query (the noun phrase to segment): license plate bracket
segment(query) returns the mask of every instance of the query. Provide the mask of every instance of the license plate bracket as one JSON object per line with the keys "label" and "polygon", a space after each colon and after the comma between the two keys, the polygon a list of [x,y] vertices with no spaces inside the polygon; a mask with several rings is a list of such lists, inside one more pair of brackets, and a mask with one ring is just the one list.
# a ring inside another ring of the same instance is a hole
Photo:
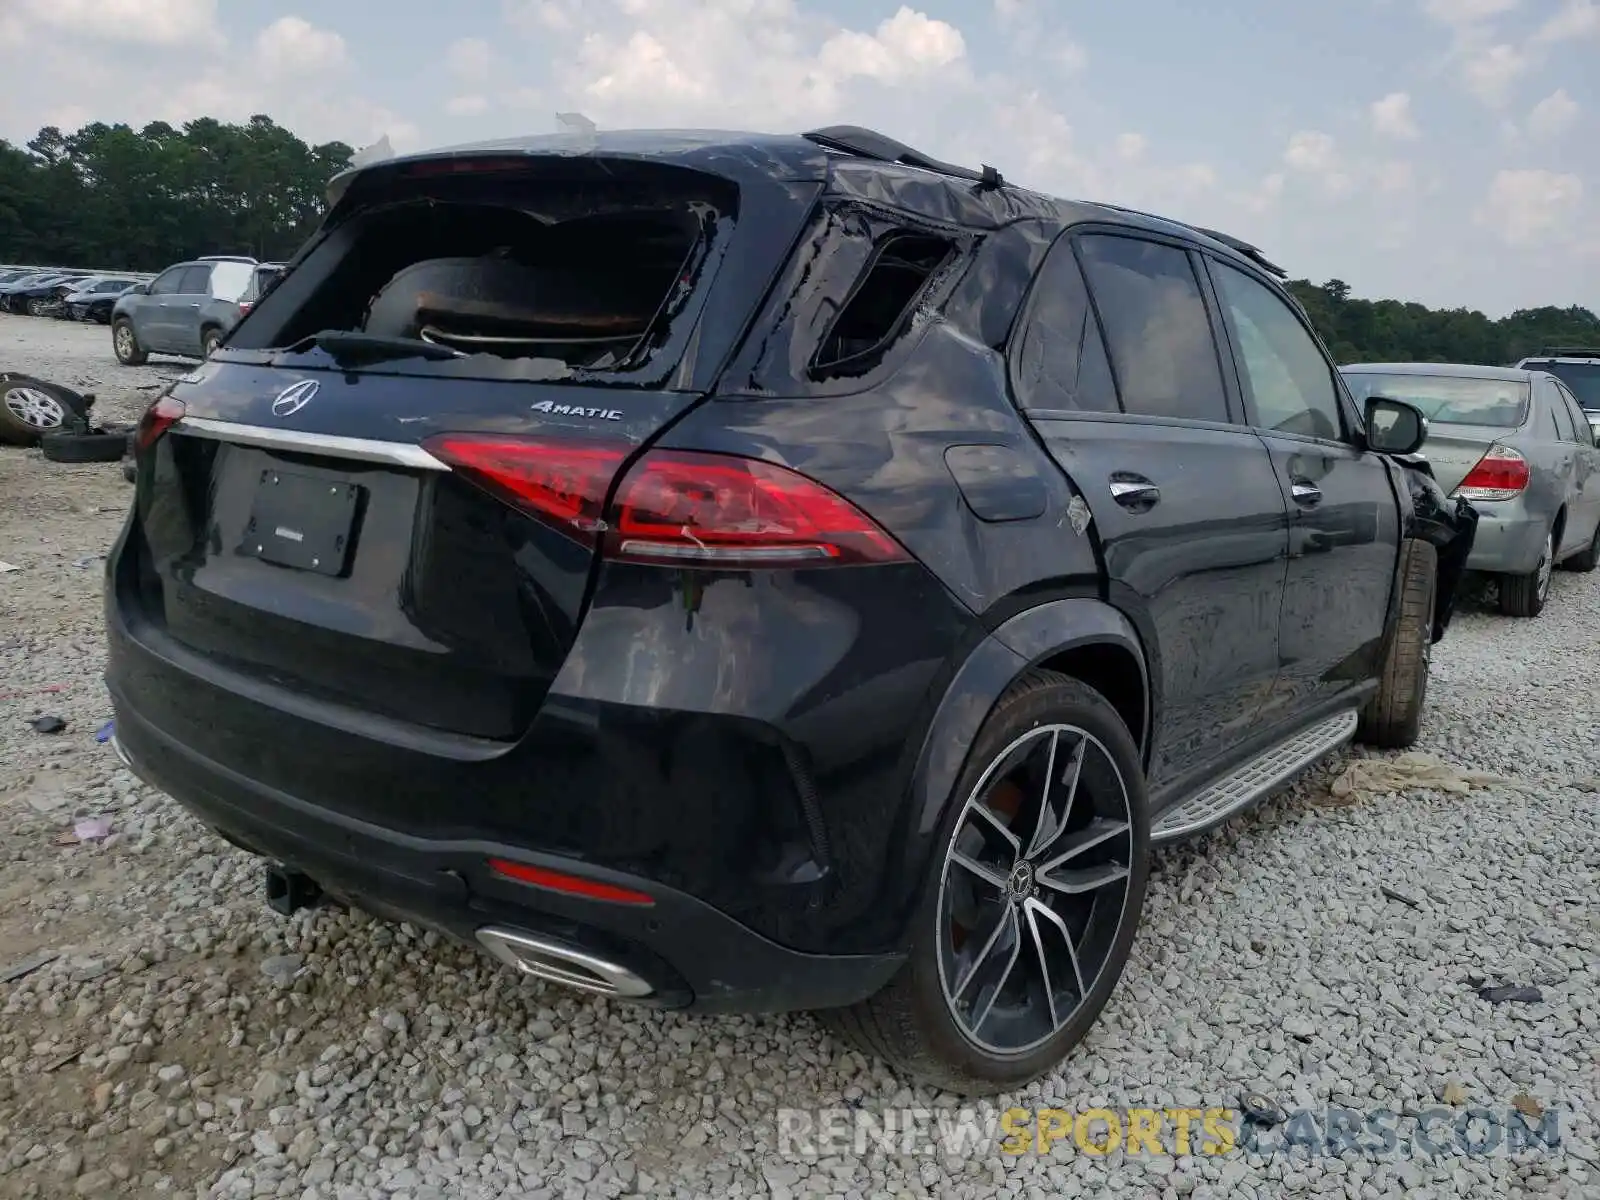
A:
{"label": "license plate bracket", "polygon": [[347,570],[363,489],[356,485],[311,475],[268,468],[261,470],[252,507],[238,553],[276,565],[337,578]]}

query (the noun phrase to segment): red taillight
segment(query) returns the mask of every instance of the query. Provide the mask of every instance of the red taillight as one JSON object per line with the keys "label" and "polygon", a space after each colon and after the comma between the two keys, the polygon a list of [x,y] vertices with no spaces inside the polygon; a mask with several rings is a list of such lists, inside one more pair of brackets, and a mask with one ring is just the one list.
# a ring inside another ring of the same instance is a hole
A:
{"label": "red taillight", "polygon": [[168,396],[157,399],[146,411],[138,424],[135,435],[135,448],[141,452],[147,450],[175,423],[185,416],[186,406],[180,401]]}
{"label": "red taillight", "polygon": [[442,435],[424,443],[426,448],[464,477],[590,546],[602,537],[606,558],[668,565],[797,566],[906,561],[908,554],[866,515],[827,488],[793,471],[761,461],[721,454],[669,451],[649,451],[626,473],[608,515],[604,501],[629,449],[621,446],[485,435]]}
{"label": "red taillight", "polygon": [[247,301],[239,301],[237,305],[241,317],[249,312],[253,306],[253,302]]}
{"label": "red taillight", "polygon": [[465,477],[518,508],[540,518],[578,540],[592,545],[602,527],[603,505],[611,483],[627,454],[627,448],[605,445],[477,435],[443,435],[425,442],[425,448]]}
{"label": "red taillight", "polygon": [[613,506],[615,516],[606,535],[608,558],[665,563],[795,566],[903,561],[908,554],[859,509],[825,487],[790,470],[763,461],[708,453],[656,451],[646,454],[624,478]]}
{"label": "red taillight", "polygon": [[490,859],[488,865],[493,872],[506,878],[555,891],[597,900],[642,906],[652,906],[655,900],[646,893],[564,873],[502,859]]}
{"label": "red taillight", "polygon": [[1497,444],[1490,447],[1456,488],[1454,496],[1472,501],[1490,501],[1512,499],[1521,494],[1529,484],[1530,474],[1526,459],[1514,449]]}

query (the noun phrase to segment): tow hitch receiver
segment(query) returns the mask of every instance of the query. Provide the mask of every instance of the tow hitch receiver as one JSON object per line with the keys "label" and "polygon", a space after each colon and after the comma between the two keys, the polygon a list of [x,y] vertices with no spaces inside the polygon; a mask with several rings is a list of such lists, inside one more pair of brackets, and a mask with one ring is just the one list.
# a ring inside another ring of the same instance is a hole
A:
{"label": "tow hitch receiver", "polygon": [[265,880],[266,901],[272,909],[284,915],[289,915],[301,909],[315,905],[321,898],[321,889],[317,882],[308,875],[276,865],[266,867]]}

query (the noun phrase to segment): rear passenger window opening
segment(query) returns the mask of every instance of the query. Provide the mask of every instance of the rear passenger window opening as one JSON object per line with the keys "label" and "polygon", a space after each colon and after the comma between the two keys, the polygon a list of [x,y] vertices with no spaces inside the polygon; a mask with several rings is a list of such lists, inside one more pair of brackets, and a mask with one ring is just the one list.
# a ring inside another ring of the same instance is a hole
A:
{"label": "rear passenger window opening", "polygon": [[337,354],[339,334],[347,342],[426,344],[419,356],[440,363],[459,358],[514,374],[517,361],[537,360],[555,367],[553,374],[626,371],[641,365],[666,341],[676,317],[703,281],[718,234],[737,209],[737,192],[721,181],[657,168],[656,179],[624,169],[564,180],[530,171],[462,172],[446,177],[357,179],[350,190],[358,195],[284,282],[266,293],[233,342],[234,349],[308,352],[317,346]]}
{"label": "rear passenger window opening", "polygon": [[957,247],[949,239],[928,233],[896,231],[882,238],[823,339],[811,364],[811,374],[815,379],[844,378],[866,374],[872,370],[909,328],[914,314],[941,269],[951,260]]}

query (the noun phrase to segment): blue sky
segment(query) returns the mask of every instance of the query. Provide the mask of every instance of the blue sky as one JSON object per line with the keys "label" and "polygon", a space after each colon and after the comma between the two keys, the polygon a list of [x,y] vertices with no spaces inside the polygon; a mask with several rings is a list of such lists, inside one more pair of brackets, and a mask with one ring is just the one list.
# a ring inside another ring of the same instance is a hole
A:
{"label": "blue sky", "polygon": [[[1348,0],[1341,4],[1135,0],[1116,5],[1076,0],[921,0],[851,5],[838,0],[327,0],[317,5],[254,0],[0,0],[1,137],[24,142],[42,125],[269,114],[309,139],[367,143],[385,134],[401,150],[553,128],[556,111],[578,111],[601,125],[789,129],[844,122],[872,125],[945,158],[993,164],[1014,181],[1051,192],[1148,208],[1250,238],[1298,277],[1346,279],[1358,294],[1482,308],[1493,316],[1536,303],[1600,305],[1600,85],[1600,0]],[[17,86],[32,77],[67,81],[68,86]]]}

